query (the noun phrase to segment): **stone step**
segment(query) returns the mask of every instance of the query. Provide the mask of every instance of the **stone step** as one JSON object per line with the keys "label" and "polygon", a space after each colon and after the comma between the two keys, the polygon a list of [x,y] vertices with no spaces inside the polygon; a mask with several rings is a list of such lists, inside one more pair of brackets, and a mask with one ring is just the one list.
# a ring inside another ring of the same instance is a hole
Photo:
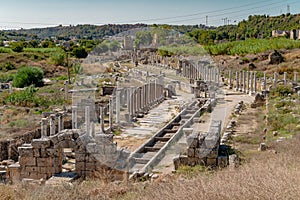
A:
{"label": "stone step", "polygon": [[166,142],[172,138],[170,137],[155,137],[155,140],[160,141]]}
{"label": "stone step", "polygon": [[152,147],[158,148],[162,148],[165,144],[165,142],[159,142],[161,143],[157,143]]}
{"label": "stone step", "polygon": [[164,133],[176,133],[178,129],[164,129]]}
{"label": "stone step", "polygon": [[154,147],[150,147],[146,146],[145,149],[146,151],[151,152],[156,152],[160,150],[161,148]]}
{"label": "stone step", "polygon": [[181,126],[180,122],[175,122],[173,124],[172,122],[173,129],[175,126],[180,127]]}
{"label": "stone step", "polygon": [[149,159],[139,158],[135,158],[135,163],[138,164],[146,164],[151,160]]}

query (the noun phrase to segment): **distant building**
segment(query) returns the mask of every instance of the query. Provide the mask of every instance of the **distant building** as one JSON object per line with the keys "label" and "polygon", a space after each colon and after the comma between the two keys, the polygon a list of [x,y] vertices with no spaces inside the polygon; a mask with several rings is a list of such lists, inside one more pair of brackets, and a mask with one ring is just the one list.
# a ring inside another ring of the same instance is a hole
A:
{"label": "distant building", "polygon": [[289,31],[279,30],[273,30],[272,33],[272,37],[286,37],[290,35],[290,32]]}
{"label": "distant building", "polygon": [[299,40],[300,38],[300,30],[294,30],[296,29],[290,31],[290,39],[297,40]]}
{"label": "distant building", "polygon": [[295,29],[290,31],[282,30],[273,30],[272,33],[272,37],[289,37],[291,39],[296,40],[300,40],[300,30],[295,30]]}

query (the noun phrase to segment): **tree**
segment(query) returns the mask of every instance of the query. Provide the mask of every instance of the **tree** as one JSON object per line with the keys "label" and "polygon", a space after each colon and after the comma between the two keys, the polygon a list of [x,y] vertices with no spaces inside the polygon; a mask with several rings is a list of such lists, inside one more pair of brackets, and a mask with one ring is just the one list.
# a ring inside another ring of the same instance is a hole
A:
{"label": "tree", "polygon": [[22,52],[24,47],[24,46],[23,42],[15,42],[11,44],[11,49],[15,52]]}
{"label": "tree", "polygon": [[25,66],[25,67],[20,68],[16,74],[13,80],[13,86],[16,87],[22,88],[25,87],[32,85],[33,85],[36,87],[40,87],[44,85],[43,80],[44,75],[43,71],[40,68],[36,67]]}
{"label": "tree", "polygon": [[80,59],[81,58],[86,58],[88,55],[87,50],[86,52],[85,48],[81,47],[76,47],[78,48],[74,48],[73,53],[73,54],[75,57]]}

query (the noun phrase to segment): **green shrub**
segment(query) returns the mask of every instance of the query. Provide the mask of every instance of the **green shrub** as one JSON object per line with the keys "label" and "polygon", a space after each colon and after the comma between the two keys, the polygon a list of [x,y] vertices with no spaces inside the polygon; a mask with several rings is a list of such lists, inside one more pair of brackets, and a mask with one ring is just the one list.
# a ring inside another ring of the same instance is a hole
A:
{"label": "green shrub", "polygon": [[64,63],[66,56],[64,52],[53,52],[50,57],[50,59],[53,63],[53,64],[57,66],[60,65],[64,65]]}
{"label": "green shrub", "polygon": [[12,53],[12,50],[9,48],[4,47],[0,47],[0,53]]}
{"label": "green shrub", "polygon": [[19,69],[17,73],[14,77],[13,82],[13,86],[16,87],[22,88],[28,86],[33,85],[36,87],[40,87],[44,85],[43,80],[42,80],[44,75],[43,71],[39,68],[35,67],[30,67],[26,66]]}
{"label": "green shrub", "polygon": [[0,70],[7,71],[11,70],[16,69],[15,65],[10,62],[6,62],[5,64],[0,66]]}
{"label": "green shrub", "polygon": [[73,67],[73,70],[75,74],[79,74],[82,73],[83,70],[81,64],[80,63],[76,63]]}
{"label": "green shrub", "polygon": [[279,97],[277,96],[283,97],[288,95],[289,94],[293,94],[293,90],[292,90],[291,86],[280,85],[278,86],[272,90],[271,91],[271,95],[274,97]]}
{"label": "green shrub", "polygon": [[35,98],[36,89],[32,86],[29,87],[22,91],[18,91],[14,92],[6,97],[4,100],[5,105],[6,104],[10,104],[18,106],[29,106],[30,104],[34,104]]}
{"label": "green shrub", "polygon": [[13,74],[0,73],[0,82],[4,83],[8,83],[8,82],[13,80],[14,76]]}
{"label": "green shrub", "polygon": [[84,49],[86,48],[80,47],[76,48],[75,48],[72,53],[73,53],[73,55],[77,58],[86,58],[88,55],[87,51]]}
{"label": "green shrub", "polygon": [[21,42],[15,42],[11,44],[11,49],[15,52],[23,52],[24,46],[25,45]]}

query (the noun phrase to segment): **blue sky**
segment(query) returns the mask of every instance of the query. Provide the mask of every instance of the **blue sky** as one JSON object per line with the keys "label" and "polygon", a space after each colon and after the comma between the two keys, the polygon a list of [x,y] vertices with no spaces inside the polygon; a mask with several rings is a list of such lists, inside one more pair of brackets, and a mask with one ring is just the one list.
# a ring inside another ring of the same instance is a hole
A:
{"label": "blue sky", "polygon": [[260,14],[277,15],[287,12],[288,4],[291,13],[300,13],[300,0],[213,0],[120,0],[27,0],[0,0],[0,29],[26,28],[39,27],[56,26],[60,24],[64,25],[91,24],[128,23],[146,23],[151,24],[155,23],[159,24],[163,23],[174,24],[206,24],[206,15],[208,19],[208,25],[212,25],[217,26],[226,23],[236,23],[246,18],[250,15]]}

